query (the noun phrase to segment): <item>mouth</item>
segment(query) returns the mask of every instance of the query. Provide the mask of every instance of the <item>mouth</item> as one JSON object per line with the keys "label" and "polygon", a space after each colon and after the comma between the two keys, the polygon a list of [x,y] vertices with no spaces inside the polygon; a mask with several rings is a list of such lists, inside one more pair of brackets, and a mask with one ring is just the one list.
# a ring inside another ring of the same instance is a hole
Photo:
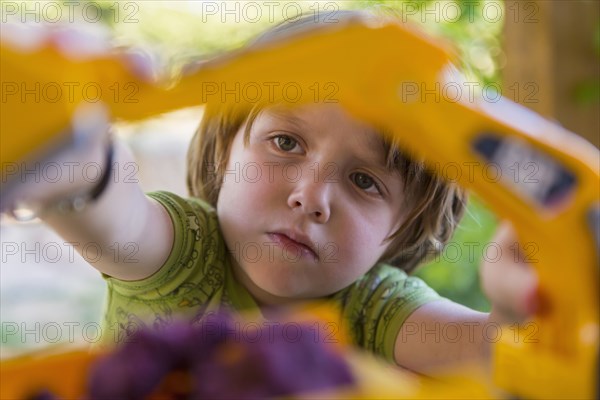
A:
{"label": "mouth", "polygon": [[277,232],[268,232],[267,234],[272,241],[289,252],[290,259],[298,260],[300,258],[309,257],[316,261],[318,260],[318,256],[310,239],[304,235],[288,231],[279,231]]}

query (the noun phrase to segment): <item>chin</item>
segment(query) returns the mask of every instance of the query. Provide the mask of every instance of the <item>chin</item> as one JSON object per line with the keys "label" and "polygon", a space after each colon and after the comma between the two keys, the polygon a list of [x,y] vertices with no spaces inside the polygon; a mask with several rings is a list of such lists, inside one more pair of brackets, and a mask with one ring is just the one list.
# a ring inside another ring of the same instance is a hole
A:
{"label": "chin", "polygon": [[254,284],[269,295],[284,299],[293,300],[300,300],[317,297],[310,288],[303,288],[296,282],[292,282],[288,279],[284,279],[274,282],[273,281],[272,277],[267,277],[269,278],[264,280],[260,279],[253,279]]}
{"label": "chin", "polygon": [[259,285],[264,291],[273,296],[284,298],[292,300],[299,300],[305,298],[307,294],[303,291],[289,285],[285,284],[277,285],[279,284],[270,284],[266,285]]}

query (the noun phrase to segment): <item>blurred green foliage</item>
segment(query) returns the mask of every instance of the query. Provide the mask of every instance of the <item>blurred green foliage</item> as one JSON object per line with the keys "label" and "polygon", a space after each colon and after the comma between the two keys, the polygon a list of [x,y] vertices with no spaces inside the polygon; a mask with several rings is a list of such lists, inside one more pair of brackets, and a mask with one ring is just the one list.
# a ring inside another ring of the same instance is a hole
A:
{"label": "blurred green foliage", "polygon": [[[267,28],[283,21],[287,18],[294,19],[301,12],[305,15],[312,15],[317,19],[334,19],[336,10],[351,9],[377,9],[395,14],[404,21],[410,21],[419,25],[428,33],[444,40],[456,56],[456,62],[468,79],[486,84],[497,82],[498,66],[502,64],[502,55],[500,37],[504,12],[504,3],[498,0],[467,1],[457,0],[374,0],[321,1],[309,0],[301,1],[283,0],[275,2],[264,2],[234,1],[230,2],[200,1],[158,1],[124,2],[137,5],[135,9],[116,7],[113,0],[95,1],[107,11],[103,13],[104,20],[113,28],[118,45],[142,47],[157,53],[166,65],[177,68],[186,62],[239,47]],[[248,6],[249,2],[261,7],[257,14],[254,6]]]}
{"label": "blurred green foliage", "polygon": [[492,261],[498,258],[497,248],[494,243],[490,243],[497,225],[496,217],[476,196],[472,195],[465,215],[452,239],[446,246],[442,254],[428,264],[421,267],[416,273],[441,295],[479,311],[489,311],[490,305],[480,289],[479,278],[478,274],[480,262],[485,258]]}
{"label": "blurred green foliage", "polygon": [[[337,9],[353,9],[376,8],[396,14],[402,19],[414,22],[430,34],[446,41],[455,56],[455,61],[468,81],[486,85],[498,83],[498,69],[502,67],[503,59],[500,37],[503,25],[504,3],[498,0],[466,1],[451,0],[287,1],[270,2],[273,8],[269,10],[265,2],[252,2],[262,7],[260,16],[243,1],[227,2],[179,1],[145,1],[116,3],[111,0],[93,2],[103,8],[102,21],[113,30],[116,45],[142,48],[155,55],[161,66],[175,71],[188,62],[239,47],[265,29],[282,21],[285,17],[294,18],[299,7],[306,14],[312,14],[317,18],[334,17]],[[494,215],[476,198],[472,198],[466,215],[453,238],[439,259],[421,268],[417,273],[442,295],[473,308],[484,311],[489,310],[489,304],[479,289],[478,266],[487,249],[492,259],[494,249],[486,247],[495,229],[496,223]],[[222,12],[214,12],[214,5],[237,11],[226,15]]]}
{"label": "blurred green foliage", "polygon": [[[600,79],[596,78],[597,79],[592,79],[581,82],[576,85],[574,96],[577,103],[583,106],[600,103]],[[593,41],[596,57],[600,56],[600,22],[598,22],[595,29]]]}
{"label": "blurred green foliage", "polygon": [[502,66],[502,53],[500,37],[502,30],[505,11],[503,2],[495,0],[472,1],[468,0],[367,0],[345,3],[354,3],[355,8],[371,8],[376,7],[385,8],[398,13],[402,19],[420,25],[427,33],[444,41],[456,56],[455,61],[467,79],[477,81],[483,84],[497,83],[498,79],[498,68]]}

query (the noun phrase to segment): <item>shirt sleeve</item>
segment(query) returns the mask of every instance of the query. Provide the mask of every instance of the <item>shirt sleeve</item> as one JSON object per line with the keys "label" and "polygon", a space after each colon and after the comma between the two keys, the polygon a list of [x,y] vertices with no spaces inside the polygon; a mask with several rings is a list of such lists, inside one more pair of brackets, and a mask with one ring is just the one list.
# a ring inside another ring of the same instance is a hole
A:
{"label": "shirt sleeve", "polygon": [[[134,281],[124,281],[109,277],[105,277],[110,287],[121,296],[132,297],[142,300],[163,300],[171,295],[177,295],[181,288],[194,283],[199,284],[208,274],[213,279],[223,279],[222,268],[225,255],[225,245],[219,232],[219,227],[216,212],[209,204],[199,199],[184,199],[174,194],[166,192],[153,192],[146,195],[159,202],[168,212],[172,220],[174,231],[174,242],[171,252],[163,266],[153,275],[145,279]],[[215,270],[221,270],[220,276],[215,276]]]}
{"label": "shirt sleeve", "polygon": [[341,307],[343,324],[347,326],[351,337],[356,344],[365,349],[381,356],[390,362],[395,363],[394,352],[395,343],[400,329],[410,314],[423,304],[436,300],[442,299],[437,293],[417,277],[410,277],[399,268],[384,264],[378,264],[358,281],[334,295],[333,299],[339,301]]}
{"label": "shirt sleeve", "polygon": [[100,348],[109,348],[114,344],[122,342],[143,327],[161,328],[170,324],[176,319],[193,321],[202,316],[211,306],[220,304],[226,275],[225,260],[227,255],[225,243],[221,235],[215,209],[201,200],[193,198],[184,199],[174,194],[166,192],[154,192],[147,195],[157,201],[167,210],[173,223],[174,233],[172,250],[163,266],[153,276],[137,281],[125,281],[105,276],[108,285],[102,328],[101,341],[96,345]]}

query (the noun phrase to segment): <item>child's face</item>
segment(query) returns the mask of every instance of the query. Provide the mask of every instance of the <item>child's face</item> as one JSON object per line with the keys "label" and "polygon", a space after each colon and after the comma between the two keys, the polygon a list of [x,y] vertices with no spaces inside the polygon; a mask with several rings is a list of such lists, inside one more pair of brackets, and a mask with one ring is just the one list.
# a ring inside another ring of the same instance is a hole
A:
{"label": "child's face", "polygon": [[270,304],[329,295],[348,286],[373,267],[388,246],[383,241],[399,227],[403,217],[402,179],[398,173],[387,171],[382,138],[370,127],[354,119],[337,105],[309,105],[291,109],[280,107],[263,110],[252,125],[248,144],[244,145],[244,127],[237,133],[230,150],[227,169],[217,203],[217,211],[226,243],[233,256],[235,275],[259,302]]}

